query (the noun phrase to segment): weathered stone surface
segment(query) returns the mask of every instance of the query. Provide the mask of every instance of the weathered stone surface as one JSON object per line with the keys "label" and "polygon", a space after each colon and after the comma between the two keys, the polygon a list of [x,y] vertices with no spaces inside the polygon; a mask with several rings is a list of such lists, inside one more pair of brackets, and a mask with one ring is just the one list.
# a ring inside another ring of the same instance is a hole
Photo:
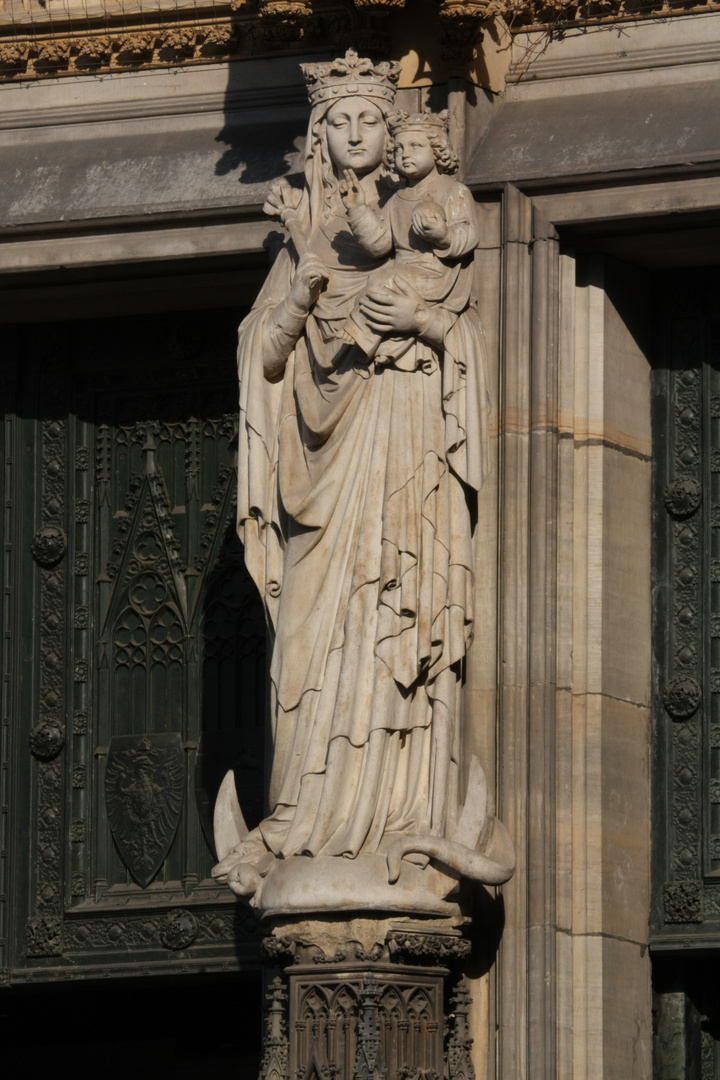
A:
{"label": "weathered stone surface", "polygon": [[[2,191],[0,219],[5,227],[63,220],[103,219],[212,208],[262,204],[269,182],[278,169],[277,146],[282,144],[291,158],[297,159],[296,141],[302,134],[302,116],[295,118],[287,110],[282,118],[227,116],[218,113],[170,123],[150,120],[124,121],[121,132],[90,124],[70,132],[56,128],[50,137],[43,130],[30,139],[24,131],[20,142],[7,133],[0,141],[0,187]],[[227,144],[218,143],[218,129],[224,130]]]}
{"label": "weathered stone surface", "polygon": [[503,105],[476,149],[470,152],[466,178],[469,183],[558,179],[691,162],[717,161],[720,140],[720,89],[710,66],[718,62],[717,12],[700,17],[680,18],[625,27],[622,32],[622,47],[618,47],[618,28],[589,28],[586,32],[554,42],[539,34],[518,35],[513,44],[513,63]]}

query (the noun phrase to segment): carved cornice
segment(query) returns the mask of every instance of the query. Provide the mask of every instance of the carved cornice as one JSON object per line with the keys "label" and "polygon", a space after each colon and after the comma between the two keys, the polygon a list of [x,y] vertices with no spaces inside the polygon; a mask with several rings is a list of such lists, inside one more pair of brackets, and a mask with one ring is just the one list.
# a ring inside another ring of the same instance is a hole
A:
{"label": "carved cornice", "polygon": [[[308,46],[342,48],[352,43],[374,58],[389,53],[388,17],[406,12],[406,0],[226,0],[221,6],[197,6],[193,14],[182,8],[117,16],[108,8],[102,13],[102,30],[98,14],[82,16],[47,12],[28,21],[26,14],[13,18],[13,0],[0,19],[0,82],[150,68],[164,68],[261,56]],[[484,24],[500,16],[515,33],[539,30],[559,37],[574,27],[720,10],[720,0],[698,6],[690,0],[437,0],[437,31],[444,60],[460,69],[471,61],[481,39]]]}
{"label": "carved cornice", "polygon": [[90,74],[116,70],[130,70],[145,67],[169,67],[196,62],[210,62],[230,57],[238,48],[241,34],[228,17],[205,23],[180,23],[151,26],[141,25],[134,29],[126,27],[98,35],[91,30],[39,33],[26,36],[0,37],[0,81],[51,76]]}
{"label": "carved cornice", "polygon": [[545,31],[560,37],[571,29],[600,24],[646,20],[693,14],[702,14],[720,10],[720,0],[711,0],[700,5],[690,0],[495,0],[494,13],[503,18],[513,32]]}
{"label": "carved cornice", "polygon": [[[27,23],[27,19],[0,18],[0,81],[176,66],[271,54],[302,46],[359,47],[363,54],[381,57],[389,52],[388,18],[397,14],[405,17],[406,0],[227,0],[221,8],[198,5],[194,13],[182,9],[136,13],[130,20],[116,18],[108,7],[104,14],[101,33],[96,15],[69,17],[69,11]],[[445,59],[457,65],[470,61],[481,36],[482,23],[493,14],[495,0],[437,0],[437,32]]]}

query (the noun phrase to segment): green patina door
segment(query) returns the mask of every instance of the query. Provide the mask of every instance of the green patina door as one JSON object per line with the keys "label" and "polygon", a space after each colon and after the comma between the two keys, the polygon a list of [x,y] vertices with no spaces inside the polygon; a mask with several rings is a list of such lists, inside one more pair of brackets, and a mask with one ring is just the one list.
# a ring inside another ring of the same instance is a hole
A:
{"label": "green patina door", "polygon": [[679,1076],[708,1080],[720,1078],[720,782],[720,305],[720,271],[714,267],[665,275],[657,280],[658,310],[653,396],[654,477],[654,562],[653,843],[653,899],[651,915],[651,942],[656,998],[656,1080],[677,1080]]}
{"label": "green patina door", "polygon": [[4,463],[3,732],[5,769],[3,773],[4,972],[11,983],[102,974],[185,973],[258,968],[254,917],[213,881],[212,804],[223,773],[234,763],[238,793],[250,824],[262,815],[266,629],[259,599],[246,573],[234,523],[237,391],[234,351],[237,312],[213,311],[10,327],[4,367]]}

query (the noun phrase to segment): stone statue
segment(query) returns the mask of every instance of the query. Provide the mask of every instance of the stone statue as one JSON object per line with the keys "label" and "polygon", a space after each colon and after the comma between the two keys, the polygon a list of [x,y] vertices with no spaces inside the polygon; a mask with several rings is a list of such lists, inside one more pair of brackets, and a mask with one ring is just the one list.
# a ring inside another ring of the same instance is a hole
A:
{"label": "stone statue", "polygon": [[[442,117],[392,114],[400,65],[360,59],[352,50],[332,63],[304,65],[311,105],[303,191],[275,183],[265,209],[281,218],[291,235],[239,333],[240,424],[238,525],[247,564],[265,602],[271,638],[272,767],[268,816],[248,834],[229,773],[216,804],[216,841],[220,862],[213,874],[266,915],[349,910],[456,913],[462,878],[497,884],[507,880],[514,868],[513,844],[492,809],[481,767],[472,759],[464,804],[460,806],[459,735],[462,666],[473,630],[471,506],[487,469],[487,401],[483,331],[472,297],[472,251],[477,243],[471,194],[448,175],[454,161]],[[390,120],[395,138],[394,160],[404,181],[391,174]],[[421,159],[419,178],[411,154]]]}

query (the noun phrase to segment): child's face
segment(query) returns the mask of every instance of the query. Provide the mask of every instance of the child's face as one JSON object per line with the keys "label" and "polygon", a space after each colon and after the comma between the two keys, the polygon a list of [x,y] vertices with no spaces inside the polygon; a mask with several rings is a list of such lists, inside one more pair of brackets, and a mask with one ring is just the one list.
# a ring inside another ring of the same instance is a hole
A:
{"label": "child's face", "polygon": [[394,155],[395,167],[400,174],[410,180],[416,181],[424,178],[436,169],[434,154],[428,137],[421,132],[412,131],[398,133],[394,141]]}

